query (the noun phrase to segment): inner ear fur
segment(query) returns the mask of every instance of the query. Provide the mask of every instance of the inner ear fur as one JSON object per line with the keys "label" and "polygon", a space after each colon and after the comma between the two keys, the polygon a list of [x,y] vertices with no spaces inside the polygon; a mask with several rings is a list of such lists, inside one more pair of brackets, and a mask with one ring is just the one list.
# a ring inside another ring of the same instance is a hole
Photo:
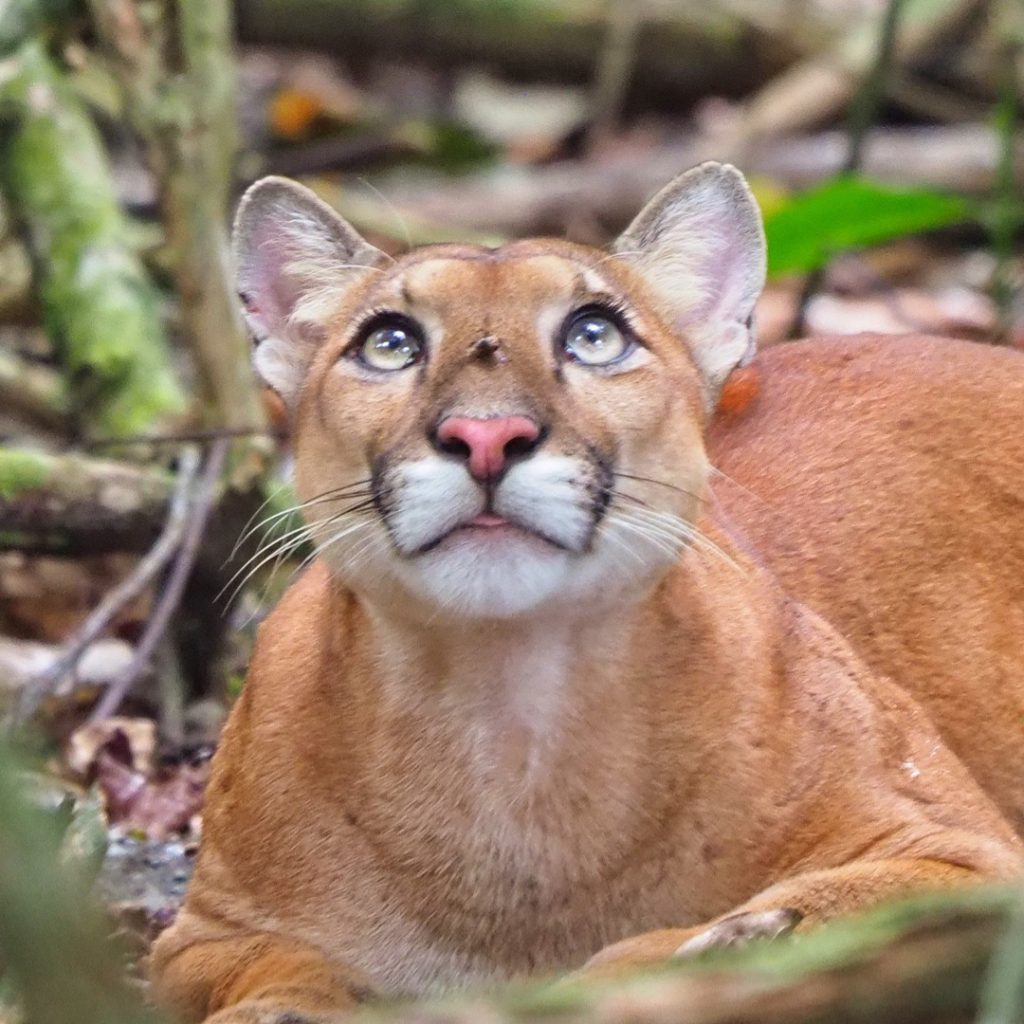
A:
{"label": "inner ear fur", "polygon": [[707,162],[680,175],[655,195],[613,245],[613,251],[632,263],[649,285],[673,328],[685,339],[705,383],[707,405],[712,408],[730,371],[752,358],[756,347],[753,319],[755,305],[764,285],[766,273],[766,248],[761,213],[743,175],[732,165]]}
{"label": "inner ear fur", "polygon": [[255,344],[254,363],[259,376],[293,409],[313,355],[326,336],[326,326],[342,295],[358,276],[379,266],[386,257],[309,189],[283,177],[267,177],[256,182],[244,193],[235,218],[233,241],[237,288]]}

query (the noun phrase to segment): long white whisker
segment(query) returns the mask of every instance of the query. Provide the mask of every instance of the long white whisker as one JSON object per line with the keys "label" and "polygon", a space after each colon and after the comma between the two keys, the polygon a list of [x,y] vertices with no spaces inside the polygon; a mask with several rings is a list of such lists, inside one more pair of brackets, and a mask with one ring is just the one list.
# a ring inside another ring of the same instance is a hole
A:
{"label": "long white whisker", "polygon": [[233,559],[244,540],[248,538],[253,523],[264,509],[287,488],[287,484],[282,484],[271,492],[252,514],[247,521],[234,544],[224,564],[228,563]]}
{"label": "long white whisker", "polygon": [[677,557],[681,552],[683,545],[676,540],[671,540],[662,535],[657,533],[647,524],[636,522],[618,513],[615,520],[624,528],[637,534],[666,554],[672,557]]}
{"label": "long white whisker", "polygon": [[[233,603],[238,595],[261,568],[273,559],[277,559],[276,569],[282,559],[296,550],[310,537],[308,527],[304,526],[292,532],[276,544],[272,548],[258,563],[252,566],[238,582],[234,588],[228,603]],[[239,574],[237,572],[218,595],[218,600]],[[286,540],[296,534],[293,540]]]}
{"label": "long white whisker", "polygon": [[671,513],[650,511],[646,509],[629,509],[629,514],[641,520],[645,520],[665,531],[676,534],[693,542],[696,546],[720,559],[738,572],[743,571],[740,565],[716,543],[705,535],[696,525],[688,522]]}
{"label": "long white whisker", "polygon": [[[218,601],[228,589],[242,574],[246,574],[246,580],[266,562],[275,555],[280,547],[286,546],[290,540],[298,535],[308,535],[310,527],[304,523],[289,530],[279,537],[272,537],[259,547],[256,552],[239,567],[226,582],[217,596]],[[264,555],[268,556],[249,572],[249,567]]]}
{"label": "long white whisker", "polygon": [[[251,517],[245,532],[240,536],[234,547],[228,560],[236,553],[239,546],[254,532],[268,527],[271,523],[315,505],[330,501],[350,500],[357,497],[368,496],[373,492],[365,485],[367,481],[360,481],[342,488],[338,488],[318,495],[273,514],[253,525]],[[254,516],[268,503],[264,502]],[[276,493],[280,493],[285,488],[281,487]]]}
{"label": "long white whisker", "polygon": [[[600,535],[604,538],[614,543],[629,553],[640,565],[644,564],[640,555],[632,548],[628,545],[624,539],[618,536],[609,528],[602,530]],[[615,519],[606,519],[605,523],[609,525],[614,525]]]}
{"label": "long white whisker", "polygon": [[[413,244],[412,237],[405,220],[401,215],[396,207],[381,191],[364,178],[360,177],[358,181],[371,191],[382,201],[398,224],[403,234],[406,243],[407,251],[413,249]],[[393,263],[397,262],[394,258],[389,256]]]}

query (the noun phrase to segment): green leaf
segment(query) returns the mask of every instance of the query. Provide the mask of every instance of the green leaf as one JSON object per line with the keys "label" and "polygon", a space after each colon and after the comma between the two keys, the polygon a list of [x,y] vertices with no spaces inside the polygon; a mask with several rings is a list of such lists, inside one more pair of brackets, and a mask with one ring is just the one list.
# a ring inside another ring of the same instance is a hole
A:
{"label": "green leaf", "polygon": [[972,216],[972,205],[964,197],[926,189],[889,187],[853,175],[837,178],[793,198],[764,220],[768,243],[768,272],[771,277],[817,269],[842,250],[864,247],[967,220]]}

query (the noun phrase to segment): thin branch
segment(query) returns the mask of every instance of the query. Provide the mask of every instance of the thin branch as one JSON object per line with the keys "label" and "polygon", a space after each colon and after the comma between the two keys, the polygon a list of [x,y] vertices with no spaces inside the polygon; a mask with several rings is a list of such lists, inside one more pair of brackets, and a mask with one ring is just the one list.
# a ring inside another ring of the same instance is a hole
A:
{"label": "thin branch", "polygon": [[[993,119],[1000,146],[1000,159],[995,183],[989,232],[996,263],[992,283],[992,296],[999,312],[1001,337],[1008,339],[1014,314],[1013,261],[1016,235],[1024,220],[1015,178],[1016,143],[1021,121],[1020,90],[1017,69],[1024,61],[1024,18],[1019,13],[1011,15],[1009,3],[991,7],[999,44],[1000,93]],[[1018,26],[1013,24],[1011,17],[1018,19]]]}
{"label": "thin branch", "polygon": [[281,428],[256,426],[254,427],[220,428],[161,434],[141,434],[118,438],[95,438],[85,441],[82,446],[88,449],[94,449],[132,445],[158,445],[209,442],[225,438],[268,437],[281,440],[288,437],[288,431]]}
{"label": "thin branch", "polygon": [[214,501],[229,447],[229,438],[220,438],[212,446],[195,489],[195,494],[188,511],[188,525],[172,570],[130,664],[119,678],[112,683],[90,715],[88,721],[94,723],[113,715],[135,682],[147,667],[179,605],[196,560],[199,548]]}
{"label": "thin branch", "polygon": [[74,672],[80,659],[88,647],[105,633],[118,613],[140,595],[172,558],[182,543],[188,522],[189,500],[199,464],[199,453],[193,448],[183,448],[180,458],[179,472],[164,528],[154,545],[125,580],[108,593],[79,629],[62,657],[30,684],[24,687],[11,719],[11,724],[16,727],[32,716],[46,696],[54,692],[67,675]]}
{"label": "thin branch", "polygon": [[638,38],[644,15],[642,0],[634,0],[624,3],[619,0],[611,0],[608,12],[608,34],[597,65],[591,103],[592,124],[587,134],[587,148],[593,152],[614,132],[631,82],[637,57]]}
{"label": "thin branch", "polygon": [[[861,87],[853,98],[847,124],[848,148],[840,175],[850,175],[859,170],[863,162],[864,146],[869,131],[876,120],[890,74],[900,13],[904,0],[888,0],[874,60]],[[800,295],[796,314],[789,333],[790,338],[800,337],[804,333],[808,306],[823,282],[826,271],[824,266],[810,273],[806,279]]]}

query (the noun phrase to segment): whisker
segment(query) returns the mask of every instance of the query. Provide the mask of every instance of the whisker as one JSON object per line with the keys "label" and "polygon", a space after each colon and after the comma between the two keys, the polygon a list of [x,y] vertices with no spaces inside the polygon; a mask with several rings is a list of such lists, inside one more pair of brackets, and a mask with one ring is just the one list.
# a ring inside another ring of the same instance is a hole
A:
{"label": "whisker", "polygon": [[271,558],[279,547],[285,545],[297,535],[308,535],[309,527],[304,523],[299,526],[295,527],[278,537],[273,537],[260,545],[256,552],[247,559],[230,577],[217,595],[215,600],[219,600],[233,583],[248,569],[251,564],[259,559],[269,551]]}
{"label": "whisker", "polygon": [[251,532],[268,527],[273,523],[291,515],[295,515],[312,506],[332,501],[341,501],[370,496],[374,491],[365,489],[361,490],[346,491],[345,493],[329,494],[308,500],[275,513],[263,520],[254,527]]}
{"label": "whisker", "polygon": [[651,531],[666,539],[690,542],[696,550],[701,550],[716,557],[731,568],[742,574],[744,570],[735,560],[715,542],[708,537],[694,524],[688,523],[672,513],[664,512],[652,512],[640,509],[617,510],[618,517],[623,521],[627,520],[650,527]]}
{"label": "whisker", "polygon": [[[604,529],[600,531],[600,535],[604,538],[613,542],[626,551],[641,565],[644,565],[643,560],[637,552],[627,544],[623,538],[619,537],[613,532],[607,528],[610,522],[607,518],[601,525]],[[610,521],[615,522],[615,520]]]}
{"label": "whisker", "polygon": [[703,494],[697,493],[669,482],[656,479],[644,476],[617,471],[613,471],[614,476],[664,487],[678,492],[703,502],[707,500]]}
{"label": "whisker", "polygon": [[719,545],[700,530],[696,524],[686,522],[674,514],[666,512],[649,512],[637,509],[630,512],[635,516],[642,517],[647,516],[666,530],[677,530],[699,547],[716,556],[738,572],[743,572],[741,566]]}
{"label": "whisker", "polygon": [[[405,220],[392,202],[382,192],[363,177],[359,177],[358,181],[377,196],[389,211],[403,233],[407,251],[414,249],[411,233]],[[385,253],[393,263],[397,263],[396,259]]]}
{"label": "whisker", "polygon": [[232,576],[217,595],[217,601],[241,577],[232,594],[231,602],[257,572],[272,559],[276,559],[271,578],[277,571],[282,560],[298,548],[308,539],[312,539],[312,531],[314,527],[327,527],[349,515],[365,513],[373,508],[375,501],[371,498],[334,513],[325,519],[308,524],[302,524],[288,531],[280,537],[275,537],[260,547]]}
{"label": "whisker", "polygon": [[608,492],[610,499],[621,498],[647,508],[651,507],[649,503],[641,499],[615,488],[611,488]]}
{"label": "whisker", "polygon": [[736,487],[758,503],[775,513],[780,514],[776,508],[762,497],[741,483],[733,477],[711,464],[710,468],[712,473],[720,478]]}
{"label": "whisker", "polygon": [[240,532],[239,536],[221,568],[232,560],[236,554],[240,546],[249,535],[249,529],[260,514],[274,499],[287,489],[287,484],[281,484],[271,492],[252,514],[247,521]]}
{"label": "whisker", "polygon": [[671,557],[678,557],[681,551],[682,545],[675,546],[655,534],[643,524],[637,523],[619,516],[616,521],[623,527],[637,534]]}
{"label": "whisker", "polygon": [[371,477],[366,479],[352,482],[346,485],[323,492],[311,498],[273,514],[252,526],[253,521],[272,499],[285,490],[284,486],[279,488],[263,502],[246,524],[225,563],[230,562],[240,547],[252,534],[274,522],[291,514],[295,514],[303,509],[335,498],[358,497],[372,492],[365,487],[371,482]]}

